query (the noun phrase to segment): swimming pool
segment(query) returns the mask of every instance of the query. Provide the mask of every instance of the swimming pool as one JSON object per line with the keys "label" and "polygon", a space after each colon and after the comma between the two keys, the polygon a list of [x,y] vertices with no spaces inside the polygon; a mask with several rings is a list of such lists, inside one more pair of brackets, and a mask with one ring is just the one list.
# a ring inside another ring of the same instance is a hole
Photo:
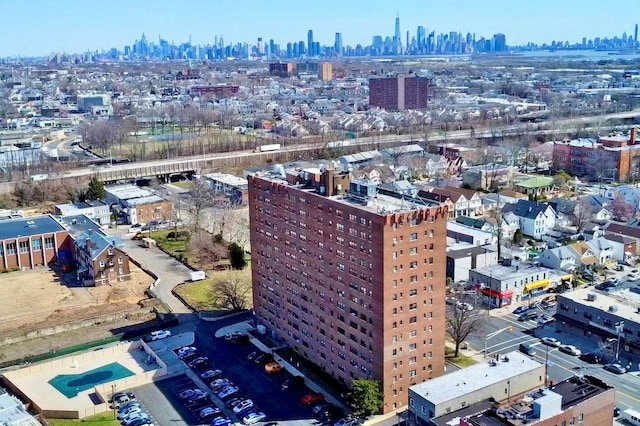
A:
{"label": "swimming pool", "polygon": [[113,381],[134,375],[134,373],[119,363],[115,362],[83,373],[67,375],[67,374],[57,376],[47,382],[65,396],[70,399],[76,397],[79,393],[92,388],[97,385]]}

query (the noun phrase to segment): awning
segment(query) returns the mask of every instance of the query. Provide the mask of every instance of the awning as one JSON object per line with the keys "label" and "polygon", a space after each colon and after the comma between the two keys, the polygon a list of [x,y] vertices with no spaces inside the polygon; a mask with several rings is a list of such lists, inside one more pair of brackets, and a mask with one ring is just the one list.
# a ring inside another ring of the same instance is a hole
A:
{"label": "awning", "polygon": [[77,274],[81,274],[88,271],[89,270],[85,267],[81,268],[77,270]]}
{"label": "awning", "polygon": [[546,280],[543,280],[526,285],[525,284],[524,291],[527,292],[531,292],[529,291],[545,288],[550,285],[550,280],[548,279],[544,279]]}
{"label": "awning", "polygon": [[483,288],[479,290],[483,294],[488,296],[497,298],[502,299],[508,299],[513,298],[513,291],[509,291],[501,292],[488,288]]}

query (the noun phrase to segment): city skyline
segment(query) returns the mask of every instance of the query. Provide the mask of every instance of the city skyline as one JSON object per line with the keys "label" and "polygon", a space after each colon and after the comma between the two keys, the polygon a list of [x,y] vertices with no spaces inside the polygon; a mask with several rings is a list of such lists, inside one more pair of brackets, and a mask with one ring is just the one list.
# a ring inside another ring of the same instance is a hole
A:
{"label": "city skyline", "polygon": [[319,5],[309,4],[303,8],[291,6],[291,0],[274,0],[268,8],[258,9],[263,4],[250,0],[239,3],[201,4],[192,0],[182,1],[180,9],[166,0],[128,3],[122,0],[115,0],[108,4],[93,4],[91,10],[78,8],[72,0],[62,0],[54,4],[40,0],[32,0],[19,4],[12,2],[3,6],[4,25],[0,29],[0,38],[6,41],[0,48],[0,57],[15,56],[45,56],[53,52],[78,53],[124,47],[144,33],[153,41],[159,37],[177,44],[190,40],[197,45],[211,44],[216,36],[223,36],[227,43],[255,43],[260,36],[264,40],[274,39],[279,44],[307,39],[308,31],[313,29],[314,39],[324,45],[335,45],[335,33],[342,33],[342,45],[369,45],[373,35],[391,36],[395,40],[398,31],[394,23],[396,17],[400,18],[400,44],[405,45],[405,32],[415,33],[418,25],[436,33],[469,32],[479,37],[491,38],[496,33],[505,34],[509,45],[550,43],[555,40],[573,43],[596,37],[619,37],[625,32],[632,37],[636,19],[625,1],[615,0],[606,3],[590,0],[581,3],[578,19],[573,2],[544,0],[515,4],[507,0],[494,0],[482,3],[470,2],[462,8],[454,8],[438,2],[428,4],[415,0],[406,0],[374,8],[363,0],[344,3],[328,0]]}

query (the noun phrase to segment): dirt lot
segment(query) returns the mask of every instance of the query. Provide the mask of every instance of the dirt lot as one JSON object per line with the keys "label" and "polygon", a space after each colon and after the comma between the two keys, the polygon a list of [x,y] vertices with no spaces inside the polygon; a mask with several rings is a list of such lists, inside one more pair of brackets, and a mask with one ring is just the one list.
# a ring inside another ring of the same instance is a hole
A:
{"label": "dirt lot", "polygon": [[[70,287],[63,284],[55,273],[48,268],[0,274],[0,281],[4,297],[0,298],[0,338],[21,336],[36,330],[85,321],[125,312],[130,313],[130,318],[117,321],[122,324],[144,321],[144,316],[138,317],[141,310],[138,302],[148,298],[144,293],[154,279],[132,264],[132,280],[94,288]],[[0,346],[0,359],[6,360],[29,354],[41,353],[90,340],[108,337],[115,324],[111,323],[84,329],[43,338],[33,339],[21,343]],[[69,339],[69,344],[65,344],[64,339]]]}

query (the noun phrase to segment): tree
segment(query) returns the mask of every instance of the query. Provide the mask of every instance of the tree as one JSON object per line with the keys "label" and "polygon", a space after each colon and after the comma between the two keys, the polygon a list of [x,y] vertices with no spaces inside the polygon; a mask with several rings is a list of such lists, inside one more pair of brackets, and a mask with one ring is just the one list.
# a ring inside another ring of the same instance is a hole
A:
{"label": "tree", "polygon": [[229,258],[232,269],[238,270],[242,270],[247,264],[245,257],[245,252],[243,248],[237,243],[234,242],[229,245]]}
{"label": "tree", "polygon": [[455,344],[455,348],[454,357],[458,357],[460,345],[472,333],[480,330],[483,325],[483,318],[477,314],[477,311],[463,309],[456,306],[449,310],[447,314],[446,325],[446,331],[448,336],[452,339]]}
{"label": "tree", "polygon": [[521,243],[523,240],[523,235],[521,230],[520,229],[516,229],[513,236],[513,243],[517,245],[521,244]]}
{"label": "tree", "polygon": [[492,229],[492,233],[496,236],[497,240],[497,253],[498,259],[501,259],[501,247],[504,235],[503,222],[504,224],[503,211],[502,213],[503,208],[499,206],[500,200],[498,196],[496,204],[496,208],[488,213],[489,218],[491,219]]}
{"label": "tree", "polygon": [[102,181],[99,180],[96,176],[92,176],[85,194],[84,194],[87,200],[100,200],[105,198],[107,194]]}
{"label": "tree", "polygon": [[353,414],[358,417],[367,417],[374,414],[378,414],[382,409],[384,402],[384,395],[383,395],[381,382],[375,380],[365,379],[358,379],[353,381],[353,385],[349,397],[349,401]]}
{"label": "tree", "polygon": [[566,171],[562,170],[560,170],[553,178],[554,182],[554,186],[555,186],[561,189],[565,187],[571,179],[571,177]]}
{"label": "tree", "polygon": [[245,272],[239,271],[227,271],[225,276],[213,286],[212,292],[218,306],[234,310],[242,310],[247,309],[249,300],[251,300],[251,280],[250,275]]}
{"label": "tree", "polygon": [[214,201],[214,192],[210,185],[203,179],[196,179],[193,183],[190,193],[191,199],[189,203],[192,226],[194,231],[200,228],[203,213],[205,209],[211,207]]}
{"label": "tree", "polygon": [[227,253],[226,247],[224,245],[216,243],[212,235],[205,231],[200,231],[193,234],[189,240],[188,247],[189,254],[202,269],[206,269],[213,268],[216,262],[223,258]]}
{"label": "tree", "polygon": [[594,212],[594,208],[590,203],[588,197],[583,197],[577,204],[574,209],[572,220],[573,224],[576,228],[576,233],[579,235],[584,228],[591,220],[593,216]]}
{"label": "tree", "polygon": [[635,207],[624,199],[622,196],[618,196],[607,206],[607,210],[609,210],[615,220],[622,221],[626,221],[630,219],[635,215],[636,211]]}

